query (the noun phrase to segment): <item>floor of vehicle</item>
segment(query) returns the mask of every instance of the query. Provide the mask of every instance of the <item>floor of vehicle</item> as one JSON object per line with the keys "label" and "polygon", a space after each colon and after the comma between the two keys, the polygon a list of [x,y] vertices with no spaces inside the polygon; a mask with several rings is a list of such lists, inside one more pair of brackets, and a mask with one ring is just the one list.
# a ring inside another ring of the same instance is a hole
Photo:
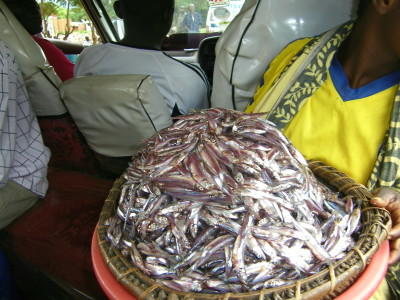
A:
{"label": "floor of vehicle", "polygon": [[[12,299],[6,298],[6,300],[30,300],[34,299],[47,300],[104,300],[108,298],[104,295],[98,296],[89,295],[82,291],[77,290],[66,283],[56,279],[49,274],[42,271],[21,257],[4,249],[6,255],[10,266],[11,274],[17,289],[17,299]],[[3,245],[6,241],[7,237],[3,232],[0,236]]]}

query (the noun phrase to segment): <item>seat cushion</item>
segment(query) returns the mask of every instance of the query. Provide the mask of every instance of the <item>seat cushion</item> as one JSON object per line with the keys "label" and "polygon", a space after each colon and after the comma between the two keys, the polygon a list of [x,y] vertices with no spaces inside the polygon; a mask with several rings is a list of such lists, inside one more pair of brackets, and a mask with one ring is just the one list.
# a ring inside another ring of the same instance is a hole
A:
{"label": "seat cushion", "polygon": [[91,239],[105,200],[114,181],[82,174],[77,172],[55,169],[50,169],[48,173],[49,189],[46,198],[25,214],[19,218],[9,226],[5,230],[8,237],[7,250],[22,257],[36,267],[54,277],[67,283],[77,289],[93,296],[104,296],[96,279],[92,266],[90,251]]}

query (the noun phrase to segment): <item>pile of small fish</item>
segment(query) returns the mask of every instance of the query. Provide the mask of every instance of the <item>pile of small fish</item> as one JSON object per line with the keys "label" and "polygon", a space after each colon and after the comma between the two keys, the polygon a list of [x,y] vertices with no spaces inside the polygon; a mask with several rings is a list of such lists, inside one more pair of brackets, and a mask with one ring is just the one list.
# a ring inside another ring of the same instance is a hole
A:
{"label": "pile of small fish", "polygon": [[186,292],[221,293],[237,293],[290,284],[301,278],[314,274],[333,261],[342,258],[355,243],[353,235],[358,230],[360,217],[359,204],[351,197],[340,197],[315,179],[304,158],[274,125],[262,118],[262,114],[247,114],[231,110],[214,108],[177,117],[175,123],[147,140],[139,153],[134,156],[124,175],[126,182],[122,187],[116,215],[106,222],[108,226],[107,236],[112,245],[120,249],[122,254],[131,259],[133,264],[145,274],[173,289]]}

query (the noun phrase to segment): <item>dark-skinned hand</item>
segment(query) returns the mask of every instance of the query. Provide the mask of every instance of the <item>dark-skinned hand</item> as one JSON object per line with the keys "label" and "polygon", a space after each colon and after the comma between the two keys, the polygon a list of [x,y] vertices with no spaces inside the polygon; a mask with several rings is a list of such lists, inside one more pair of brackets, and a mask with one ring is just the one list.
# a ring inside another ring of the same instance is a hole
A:
{"label": "dark-skinned hand", "polygon": [[387,209],[390,213],[392,222],[392,227],[389,232],[388,238],[390,241],[390,248],[389,265],[393,265],[399,261],[400,261],[400,194],[394,190],[390,188],[379,188],[372,191],[373,196],[370,200],[370,204],[379,207]]}

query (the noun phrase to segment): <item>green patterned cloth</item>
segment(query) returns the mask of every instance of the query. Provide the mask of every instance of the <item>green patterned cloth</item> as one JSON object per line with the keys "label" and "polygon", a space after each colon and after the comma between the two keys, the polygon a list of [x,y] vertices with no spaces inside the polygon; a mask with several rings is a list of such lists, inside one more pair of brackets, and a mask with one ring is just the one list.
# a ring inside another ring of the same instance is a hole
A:
{"label": "green patterned cloth", "polygon": [[[284,70],[275,80],[271,90],[281,80],[289,82],[289,84],[282,85],[274,95],[281,95],[275,99],[271,100],[275,101],[270,110],[263,110],[268,112],[267,118],[278,126],[280,130],[284,129],[305,102],[327,79],[327,73],[332,59],[339,47],[351,32],[355,22],[351,21],[312,39],[296,54],[288,65]],[[378,187],[390,187],[400,191],[400,89],[398,88],[394,102],[390,125],[387,131],[372,173],[366,186],[371,190]],[[386,277],[393,299],[400,299],[400,263],[389,269]],[[291,67],[298,68],[296,71],[290,70]],[[267,101],[271,101],[269,97]]]}

